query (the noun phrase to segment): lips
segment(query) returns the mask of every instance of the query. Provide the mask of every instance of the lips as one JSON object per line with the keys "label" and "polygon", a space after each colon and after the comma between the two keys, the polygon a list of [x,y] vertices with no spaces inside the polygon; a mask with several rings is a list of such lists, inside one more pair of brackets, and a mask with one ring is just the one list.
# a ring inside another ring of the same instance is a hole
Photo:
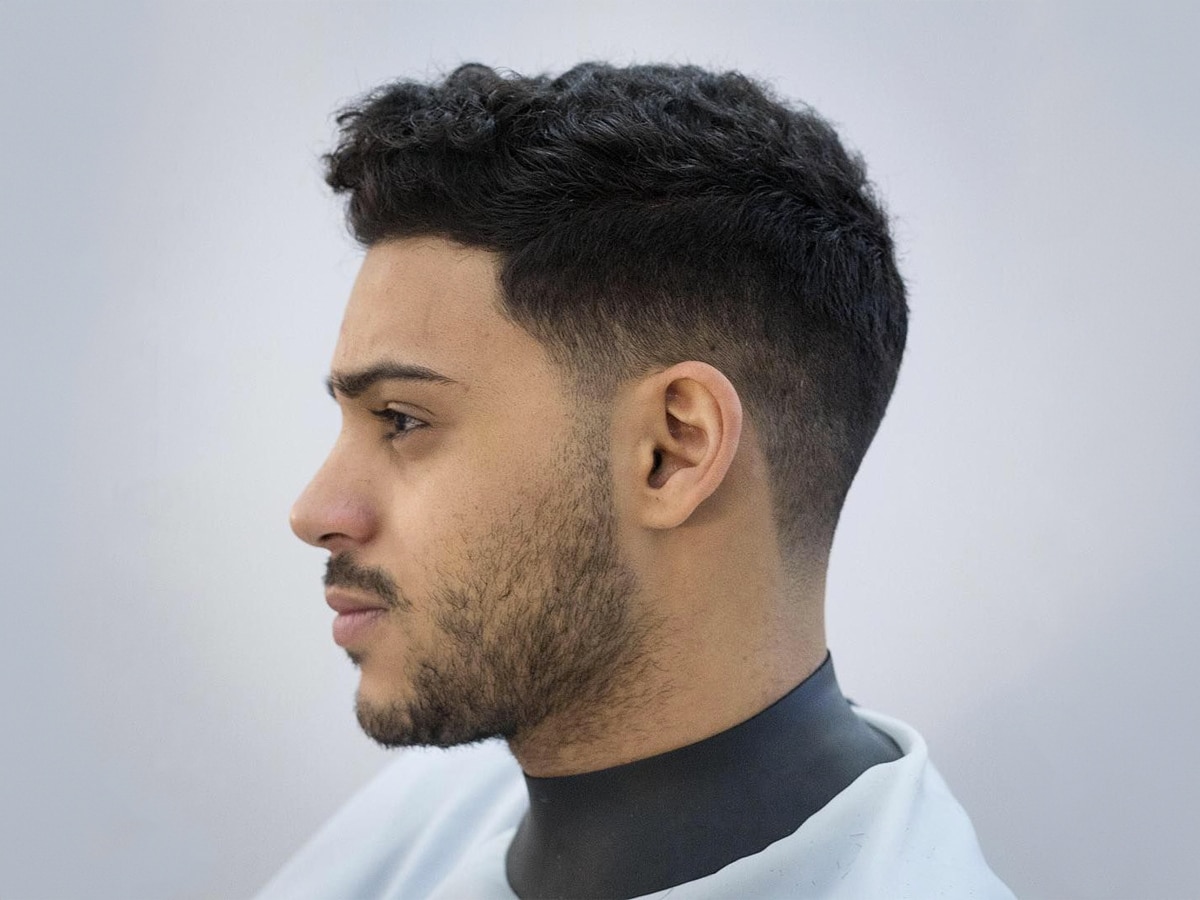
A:
{"label": "lips", "polygon": [[326,603],[338,613],[333,622],[332,628],[334,642],[344,648],[361,643],[366,637],[368,633],[385,615],[387,608],[380,600],[361,597],[333,588],[326,590]]}
{"label": "lips", "polygon": [[329,588],[326,592],[326,601],[330,608],[341,614],[346,614],[374,610],[383,610],[387,608],[386,604],[378,598],[367,598],[335,588]]}

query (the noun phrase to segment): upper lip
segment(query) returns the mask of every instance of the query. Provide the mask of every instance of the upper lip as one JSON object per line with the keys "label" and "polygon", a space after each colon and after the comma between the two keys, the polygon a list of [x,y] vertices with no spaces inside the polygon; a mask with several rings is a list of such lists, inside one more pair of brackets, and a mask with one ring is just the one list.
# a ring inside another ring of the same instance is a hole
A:
{"label": "upper lip", "polygon": [[370,599],[350,593],[338,588],[328,588],[325,594],[327,603],[332,609],[341,614],[373,610],[382,610],[387,608],[386,604],[378,598]]}

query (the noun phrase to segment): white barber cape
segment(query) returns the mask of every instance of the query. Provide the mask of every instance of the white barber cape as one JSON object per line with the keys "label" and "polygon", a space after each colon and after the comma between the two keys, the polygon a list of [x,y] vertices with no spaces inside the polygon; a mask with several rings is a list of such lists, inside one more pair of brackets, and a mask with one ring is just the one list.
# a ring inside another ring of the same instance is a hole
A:
{"label": "white barber cape", "polygon": [[[260,900],[515,900],[505,876],[505,854],[529,802],[521,770],[502,742],[448,750],[410,749],[373,780],[321,829],[257,896]],[[707,876],[643,896],[676,900],[726,900],[733,898],[836,898],[840,900],[932,900],[936,898],[1003,900],[1014,896],[985,863],[969,819],[928,759],[926,743],[914,729],[894,719],[857,708],[856,714],[894,739],[904,756],[868,769],[790,835]]]}

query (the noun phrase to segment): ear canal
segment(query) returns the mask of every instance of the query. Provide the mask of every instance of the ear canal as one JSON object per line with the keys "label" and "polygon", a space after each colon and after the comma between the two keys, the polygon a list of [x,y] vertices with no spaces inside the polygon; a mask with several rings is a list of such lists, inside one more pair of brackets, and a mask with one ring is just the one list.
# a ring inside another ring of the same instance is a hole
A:
{"label": "ear canal", "polygon": [[663,469],[663,453],[659,450],[653,451],[653,466],[647,478],[647,484],[651,487],[656,489],[662,487],[664,482]]}

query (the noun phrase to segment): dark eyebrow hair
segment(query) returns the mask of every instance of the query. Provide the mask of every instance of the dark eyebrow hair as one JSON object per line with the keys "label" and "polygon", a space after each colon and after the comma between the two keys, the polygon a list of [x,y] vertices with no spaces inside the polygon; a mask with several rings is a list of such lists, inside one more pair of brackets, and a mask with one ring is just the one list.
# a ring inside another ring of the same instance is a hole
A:
{"label": "dark eyebrow hair", "polygon": [[451,385],[460,383],[453,379],[424,366],[392,362],[383,362],[359,370],[344,372],[333,372],[326,380],[326,387],[331,397],[335,398],[339,395],[349,399],[356,399],[380,381],[393,380],[408,380]]}

